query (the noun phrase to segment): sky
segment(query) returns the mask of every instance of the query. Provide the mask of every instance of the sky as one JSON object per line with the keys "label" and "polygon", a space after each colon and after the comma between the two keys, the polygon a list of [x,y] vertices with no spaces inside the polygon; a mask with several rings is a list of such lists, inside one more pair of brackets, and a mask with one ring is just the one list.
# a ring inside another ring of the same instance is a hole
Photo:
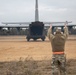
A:
{"label": "sky", "polygon": [[[76,24],[76,0],[38,0],[39,6],[39,21],[46,22],[59,22],[64,21],[62,22],[68,21],[72,21],[73,24]],[[1,23],[2,22],[30,22],[35,21],[35,0],[0,0],[0,25]]]}

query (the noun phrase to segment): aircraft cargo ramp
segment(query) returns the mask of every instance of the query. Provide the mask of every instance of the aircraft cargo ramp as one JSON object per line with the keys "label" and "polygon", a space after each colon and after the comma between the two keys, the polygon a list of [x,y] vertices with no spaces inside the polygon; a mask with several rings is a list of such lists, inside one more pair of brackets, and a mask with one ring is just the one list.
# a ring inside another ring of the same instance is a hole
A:
{"label": "aircraft cargo ramp", "polygon": [[32,22],[29,26],[28,33],[27,34],[27,38],[26,36],[28,42],[30,39],[34,39],[34,41],[35,41],[40,38],[41,38],[43,42],[45,39],[44,26],[43,22]]}

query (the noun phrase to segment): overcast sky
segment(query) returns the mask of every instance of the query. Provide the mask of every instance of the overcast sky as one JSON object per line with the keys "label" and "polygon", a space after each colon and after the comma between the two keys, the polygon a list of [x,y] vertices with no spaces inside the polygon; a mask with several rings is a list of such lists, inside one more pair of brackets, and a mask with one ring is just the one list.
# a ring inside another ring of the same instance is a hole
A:
{"label": "overcast sky", "polygon": [[[55,22],[60,21],[67,21],[65,20],[70,21],[72,21],[74,25],[75,23],[76,25],[76,0],[38,0],[39,4],[39,20],[42,21],[50,22],[54,21],[52,22],[57,21]],[[35,0],[0,0],[0,23],[3,22],[30,22],[35,20]]]}

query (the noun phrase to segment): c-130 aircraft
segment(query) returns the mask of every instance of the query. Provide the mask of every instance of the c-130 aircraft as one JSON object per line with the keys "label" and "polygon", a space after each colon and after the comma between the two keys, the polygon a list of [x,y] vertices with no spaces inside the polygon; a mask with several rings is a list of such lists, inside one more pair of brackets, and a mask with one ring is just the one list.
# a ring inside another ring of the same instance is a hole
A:
{"label": "c-130 aircraft", "polygon": [[[27,34],[26,38],[28,42],[31,38],[32,39],[35,41],[40,38],[41,38],[43,42],[45,39],[45,29],[44,31],[45,27],[49,27],[50,25],[51,24],[62,24],[66,22],[41,22],[39,21],[39,17],[38,4],[38,0],[36,0],[35,11],[35,22],[3,22],[1,23],[7,25],[4,27],[26,27],[27,28],[28,27]],[[13,26],[9,25],[12,24],[20,24],[16,26],[17,25]],[[28,24],[28,26],[21,25],[22,24],[26,24],[24,25]],[[56,27],[58,27],[58,25],[57,26],[53,26],[53,28]],[[48,26],[45,26],[45,24],[48,24]],[[70,22],[66,21],[68,22],[66,23],[72,23]],[[59,27],[63,27],[61,26],[59,25]]]}

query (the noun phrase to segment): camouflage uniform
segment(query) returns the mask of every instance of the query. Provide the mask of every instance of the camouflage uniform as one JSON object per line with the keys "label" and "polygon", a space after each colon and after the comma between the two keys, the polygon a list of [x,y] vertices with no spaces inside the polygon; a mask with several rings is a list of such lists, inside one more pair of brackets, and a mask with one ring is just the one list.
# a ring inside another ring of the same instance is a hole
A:
{"label": "camouflage uniform", "polygon": [[[51,42],[52,47],[52,51],[53,53],[56,52],[64,52],[65,43],[68,36],[68,29],[66,26],[64,29],[64,33],[63,34],[59,33],[61,34],[57,34],[53,35],[52,32],[52,31],[49,27],[47,35],[49,39]],[[60,72],[60,75],[66,75],[66,58],[65,54],[53,54],[52,57],[51,68],[52,66],[52,75],[58,75]]]}
{"label": "camouflage uniform", "polygon": [[63,54],[59,55],[53,55],[52,58],[51,66],[52,70],[52,75],[59,75],[60,72],[60,75],[66,75],[66,65],[65,61],[66,63],[66,58],[64,54],[62,55]]}

